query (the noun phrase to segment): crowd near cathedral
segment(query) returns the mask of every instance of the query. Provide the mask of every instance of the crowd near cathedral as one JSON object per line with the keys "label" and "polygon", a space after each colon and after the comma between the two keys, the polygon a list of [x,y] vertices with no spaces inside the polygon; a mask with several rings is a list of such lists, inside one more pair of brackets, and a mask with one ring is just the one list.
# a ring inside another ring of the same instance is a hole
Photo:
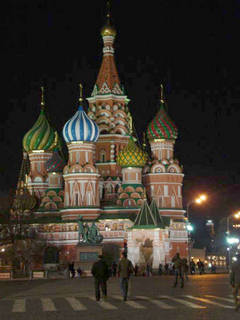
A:
{"label": "crowd near cathedral", "polygon": [[[42,88],[41,100],[36,102],[39,106],[39,116],[28,132],[23,136],[23,161],[18,186],[24,186],[33,197],[37,198],[37,205],[34,209],[34,223],[38,236],[45,240],[50,248],[55,248],[59,254],[59,261],[76,262],[80,260],[78,248],[82,246],[94,247],[98,244],[83,237],[85,230],[95,232],[99,239],[102,250],[110,250],[114,255],[113,259],[117,260],[122,250],[127,250],[128,258],[135,264],[145,264],[149,258],[153,268],[158,268],[159,264],[169,263],[178,251],[182,257],[188,257],[188,242],[187,223],[182,205],[183,167],[174,156],[174,147],[179,132],[173,120],[169,117],[163,87],[159,97],[158,112],[144,130],[150,147],[147,152],[145,140],[140,144],[134,129],[134,120],[131,114],[131,104],[118,74],[114,56],[114,42],[117,38],[117,33],[108,16],[106,25],[101,30],[103,45],[102,61],[95,84],[92,84],[92,92],[90,97],[84,97],[82,84],[76,93],[79,97],[78,105],[72,105],[72,118],[66,119],[61,133],[57,132],[48,121],[47,114],[52,112],[45,103],[44,88]],[[63,144],[67,145],[68,155],[65,160],[62,151]]]}

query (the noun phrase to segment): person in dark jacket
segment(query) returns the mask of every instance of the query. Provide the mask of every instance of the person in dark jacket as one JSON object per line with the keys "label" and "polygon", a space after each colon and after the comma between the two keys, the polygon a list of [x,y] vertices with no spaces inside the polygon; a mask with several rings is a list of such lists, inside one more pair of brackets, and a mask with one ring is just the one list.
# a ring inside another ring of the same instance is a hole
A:
{"label": "person in dark jacket", "polygon": [[186,278],[184,279],[188,280],[188,268],[189,270],[187,260],[188,259],[184,258],[182,260],[183,268],[182,266],[183,278]]}
{"label": "person in dark jacket", "polygon": [[96,300],[99,301],[100,299],[100,286],[101,288],[104,300],[106,299],[107,295],[107,281],[109,277],[108,265],[107,264],[104,260],[102,255],[99,255],[99,259],[93,264],[91,272],[95,279],[95,290]]}
{"label": "person in dark jacket", "polygon": [[238,295],[240,288],[240,254],[239,254],[236,256],[237,260],[232,265],[232,269],[230,275],[230,283],[233,289],[233,293],[235,304],[235,309],[237,312],[240,307],[240,302],[238,299]]}
{"label": "person in dark jacket", "polygon": [[172,261],[174,265],[175,275],[175,282],[173,287],[176,287],[178,282],[178,277],[180,277],[181,281],[181,288],[185,287],[184,286],[183,269],[183,263],[181,258],[180,257],[179,253],[175,253],[177,254],[173,257]]}
{"label": "person in dark jacket", "polygon": [[128,290],[128,284],[130,276],[130,274],[134,272],[134,269],[131,261],[127,259],[127,254],[128,253],[124,252],[122,253],[122,257],[118,265],[118,275],[120,278],[120,283],[121,291],[123,296],[123,300],[125,301],[127,300]]}

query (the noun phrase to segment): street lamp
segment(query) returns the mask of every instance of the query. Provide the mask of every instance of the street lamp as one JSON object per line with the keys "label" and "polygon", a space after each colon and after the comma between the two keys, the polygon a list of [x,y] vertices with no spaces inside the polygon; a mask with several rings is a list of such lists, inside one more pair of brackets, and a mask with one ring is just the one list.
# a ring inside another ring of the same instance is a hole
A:
{"label": "street lamp", "polygon": [[[200,204],[205,201],[207,200],[207,196],[205,194],[201,194],[203,195],[200,195],[196,198],[188,202],[186,208],[186,214],[188,221],[189,219],[189,209],[192,204],[197,203],[195,204]],[[239,213],[240,215],[240,212]]]}
{"label": "street lamp", "polygon": [[234,237],[227,237],[227,240],[226,238],[228,245],[229,243],[230,247],[228,251],[229,251],[229,269],[231,272],[232,261],[232,257],[231,250],[232,252],[233,245],[237,245],[239,243],[239,239]]}
{"label": "street lamp", "polygon": [[188,202],[186,207],[187,225],[186,227],[188,232],[188,261],[190,266],[190,243],[191,237],[190,235],[193,230],[194,230],[193,226],[189,223],[189,209],[191,205],[195,203],[196,204],[200,204],[205,201],[207,200],[207,196],[205,194],[201,194],[196,198]]}
{"label": "street lamp", "polygon": [[237,213],[229,215],[227,218],[227,231],[226,232],[229,236],[230,232],[230,225],[229,227],[230,218],[234,218],[233,217],[237,219],[240,219],[240,211],[237,212]]}

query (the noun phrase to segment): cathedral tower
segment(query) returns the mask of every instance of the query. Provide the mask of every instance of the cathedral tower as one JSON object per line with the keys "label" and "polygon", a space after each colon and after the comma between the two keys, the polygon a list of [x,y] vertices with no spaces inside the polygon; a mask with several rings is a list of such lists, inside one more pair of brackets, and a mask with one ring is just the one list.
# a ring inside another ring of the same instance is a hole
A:
{"label": "cathedral tower", "polygon": [[69,156],[68,162],[63,171],[63,175],[65,183],[64,208],[61,212],[64,219],[70,219],[77,218],[81,214],[83,218],[94,219],[98,216],[100,203],[99,202],[99,175],[94,160],[96,144],[99,134],[99,129],[95,122],[88,117],[83,108],[82,87],[80,84],[80,94],[78,111],[75,114],[64,126],[63,131],[63,136],[68,148]]}
{"label": "cathedral tower", "polygon": [[144,191],[144,187],[142,183],[142,168],[145,164],[147,160],[147,154],[137,147],[132,136],[131,136],[129,140],[128,144],[123,150],[119,152],[117,159],[117,163],[122,167],[122,184],[118,191],[118,197],[117,204],[126,207],[140,207],[142,204],[145,192]]}
{"label": "cathedral tower", "polygon": [[177,135],[177,129],[174,123],[170,118],[166,110],[166,104],[163,97],[163,89],[161,86],[161,92],[160,107],[157,114],[148,126],[147,131],[147,136],[151,146],[152,158],[151,164],[144,168],[144,181],[146,185],[148,197],[155,200],[162,214],[169,215],[183,215],[182,204],[182,184],[183,178],[182,167],[180,167],[178,160],[174,159],[174,146]]}
{"label": "cathedral tower", "polygon": [[60,147],[59,142],[59,138],[57,132],[50,125],[47,119],[45,111],[44,90],[42,86],[41,105],[41,109],[40,114],[37,120],[34,125],[25,135],[23,139],[23,148],[28,154],[30,162],[30,172],[28,176],[27,182],[27,186],[31,193],[36,195],[39,199],[42,194],[48,187],[48,177],[45,165],[48,160],[52,157],[53,151],[59,150]]}
{"label": "cathedral tower", "polygon": [[106,25],[102,28],[101,33],[103,41],[103,57],[99,73],[92,93],[90,98],[88,98],[89,104],[89,109],[88,113],[89,117],[95,121],[99,127],[100,135],[96,145],[96,164],[102,177],[102,187],[104,190],[103,195],[103,200],[115,202],[117,194],[116,192],[118,187],[121,174],[121,169],[116,162],[116,158],[120,150],[127,145],[129,137],[129,120],[131,116],[127,105],[129,101],[120,82],[114,58],[114,42],[116,35],[116,31],[110,21],[110,12],[108,12]]}

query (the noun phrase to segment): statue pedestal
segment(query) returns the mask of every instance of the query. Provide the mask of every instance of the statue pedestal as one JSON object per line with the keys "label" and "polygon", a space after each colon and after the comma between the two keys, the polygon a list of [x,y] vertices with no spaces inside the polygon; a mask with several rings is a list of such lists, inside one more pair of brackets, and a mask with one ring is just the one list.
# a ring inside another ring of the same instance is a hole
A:
{"label": "statue pedestal", "polygon": [[100,244],[92,244],[94,245],[86,244],[81,244],[81,243],[77,245],[76,250],[76,257],[74,265],[76,270],[80,267],[83,273],[83,275],[90,276],[91,276],[91,269],[94,262],[98,260],[98,256],[102,254],[102,245]]}

